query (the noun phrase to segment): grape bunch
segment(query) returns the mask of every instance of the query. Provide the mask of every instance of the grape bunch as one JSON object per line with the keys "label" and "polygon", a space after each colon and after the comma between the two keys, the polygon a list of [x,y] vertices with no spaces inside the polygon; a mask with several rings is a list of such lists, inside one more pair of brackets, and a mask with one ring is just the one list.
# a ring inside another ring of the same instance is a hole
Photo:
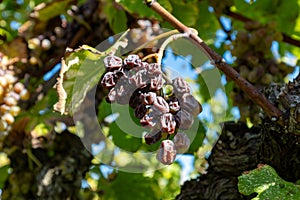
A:
{"label": "grape bunch", "polygon": [[[157,154],[157,159],[164,164],[170,164],[174,162],[177,153],[184,153],[188,148],[190,144],[189,138],[183,132],[177,130],[187,130],[193,125],[194,119],[202,110],[202,106],[190,93],[190,88],[186,81],[179,77],[171,81],[173,82],[163,80],[165,79],[158,63],[152,63],[142,62],[137,54],[129,55],[123,60],[119,57],[113,55],[107,56],[104,60],[104,64],[106,68],[106,72],[101,79],[101,85],[108,90],[108,94],[106,98],[107,102],[112,103],[117,103],[123,105],[127,104],[134,109],[134,114],[140,121],[141,126],[151,129],[144,137],[147,144],[151,145],[163,139]],[[169,140],[172,136],[173,140]]]}
{"label": "grape bunch", "polygon": [[18,80],[14,75],[14,71],[12,70],[0,68],[0,123],[0,132],[1,134],[6,133],[10,130],[11,126],[14,122],[15,118],[20,112],[21,108],[18,105],[18,101],[21,100],[26,100],[29,98],[29,94],[25,87],[22,83],[17,81]]}
{"label": "grape bunch", "polygon": [[[245,30],[238,31],[236,38],[232,43],[231,49],[232,55],[236,57],[235,64],[239,74],[261,90],[272,82],[276,83],[280,82],[290,73],[295,69],[283,62],[279,62],[275,59],[271,49],[272,41],[280,41],[282,38],[281,34],[276,30],[276,25],[274,22],[270,22],[264,25],[257,22],[250,21],[250,22],[245,23]],[[241,114],[241,120],[245,122],[248,117],[252,123],[258,124],[260,120],[259,114],[261,109],[256,105],[242,92],[240,88],[235,87],[231,95],[235,105],[238,106]]]}

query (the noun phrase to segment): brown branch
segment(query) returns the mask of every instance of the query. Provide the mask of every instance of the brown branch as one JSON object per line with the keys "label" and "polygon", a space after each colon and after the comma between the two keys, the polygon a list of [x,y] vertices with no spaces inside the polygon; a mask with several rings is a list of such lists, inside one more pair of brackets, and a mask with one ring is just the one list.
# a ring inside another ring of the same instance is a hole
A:
{"label": "brown branch", "polygon": [[189,38],[203,51],[217,68],[223,72],[226,76],[230,78],[247,94],[250,99],[261,107],[267,115],[271,118],[275,117],[275,119],[279,119],[282,115],[282,112],[268,101],[266,97],[258,91],[258,89],[251,84],[247,80],[240,76],[238,72],[234,70],[231,66],[227,64],[221,56],[214,51],[194,32],[188,27],[183,24],[166,10],[157,2],[152,0],[145,0],[146,4],[150,7],[163,18],[179,31],[185,33],[189,34]]}
{"label": "brown branch", "polygon": [[[224,14],[232,18],[240,21],[245,23],[248,22],[255,22],[255,20],[253,20],[242,15],[238,13],[233,12],[229,10],[230,11],[226,11]],[[282,41],[286,43],[290,44],[294,46],[300,47],[300,41],[292,38],[292,37],[284,33],[281,33],[282,37],[283,35],[283,39]]]}

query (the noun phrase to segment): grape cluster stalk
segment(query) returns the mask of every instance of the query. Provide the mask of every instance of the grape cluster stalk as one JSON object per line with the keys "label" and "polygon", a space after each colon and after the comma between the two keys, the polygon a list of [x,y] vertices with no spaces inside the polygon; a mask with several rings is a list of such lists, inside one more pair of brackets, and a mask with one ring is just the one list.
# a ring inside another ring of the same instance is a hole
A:
{"label": "grape cluster stalk", "polygon": [[163,140],[157,153],[157,160],[166,165],[173,163],[177,153],[183,153],[189,148],[190,140],[183,130],[190,129],[194,122],[194,118],[203,110],[201,104],[191,95],[189,86],[183,78],[178,77],[170,81],[165,81],[159,63],[152,63],[142,62],[138,55],[132,54],[123,59],[114,55],[108,56],[104,58],[104,64],[106,68],[106,72],[101,79],[101,85],[108,90],[108,94],[106,98],[107,102],[112,103],[117,103],[123,105],[128,105],[134,109],[134,114],[140,121],[141,126],[151,129],[144,137],[146,143],[150,145]]}

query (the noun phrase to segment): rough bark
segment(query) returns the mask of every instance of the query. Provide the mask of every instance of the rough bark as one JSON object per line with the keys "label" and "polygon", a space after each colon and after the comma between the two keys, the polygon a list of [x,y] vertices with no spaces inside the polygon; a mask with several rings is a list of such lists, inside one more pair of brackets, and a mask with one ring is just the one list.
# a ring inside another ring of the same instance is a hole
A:
{"label": "rough bark", "polygon": [[198,178],[184,183],[181,189],[181,193],[177,197],[177,199],[248,199],[255,196],[255,193],[247,197],[238,192],[237,183],[237,177],[243,172],[256,168],[256,164],[267,164],[273,167],[282,178],[291,182],[295,182],[300,179],[300,136],[299,132],[300,112],[300,76],[295,80],[287,84],[272,84],[264,91],[270,101],[285,113],[281,120],[281,124],[277,123],[279,119],[274,118],[272,119],[265,117],[261,126],[249,129],[245,124],[241,123],[225,122],[221,135],[214,147],[208,160],[209,166],[206,174],[202,175]]}
{"label": "rough bark", "polygon": [[254,127],[250,129],[243,123],[226,122],[224,123],[222,132],[211,153],[211,155],[208,159],[209,166],[207,170],[207,174],[201,175],[197,179],[185,182],[181,189],[181,193],[175,199],[247,199],[247,197],[240,194],[237,187],[237,177],[244,171],[254,169],[258,163],[257,156],[261,134],[260,133],[260,127]]}

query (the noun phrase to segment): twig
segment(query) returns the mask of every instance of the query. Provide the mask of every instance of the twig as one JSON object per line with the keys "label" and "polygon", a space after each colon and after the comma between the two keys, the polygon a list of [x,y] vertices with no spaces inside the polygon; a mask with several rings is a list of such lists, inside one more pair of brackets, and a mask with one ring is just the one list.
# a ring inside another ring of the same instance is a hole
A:
{"label": "twig", "polygon": [[238,72],[234,70],[231,66],[227,64],[221,56],[214,51],[194,32],[188,27],[183,24],[166,10],[157,2],[152,0],[145,0],[146,4],[150,7],[163,18],[168,22],[175,28],[180,32],[188,34],[190,39],[194,42],[197,47],[198,47],[206,54],[213,64],[227,76],[233,80],[248,96],[252,101],[259,105],[270,118],[280,119],[282,112],[268,101],[266,97],[258,91],[256,87],[255,87],[242,77],[240,76]]}
{"label": "twig", "polygon": [[167,32],[166,32],[156,36],[149,41],[148,41],[145,43],[136,48],[135,50],[130,53],[135,54],[139,51],[143,49],[155,41],[157,41],[161,39],[177,33],[179,32],[176,30],[172,30]]}

